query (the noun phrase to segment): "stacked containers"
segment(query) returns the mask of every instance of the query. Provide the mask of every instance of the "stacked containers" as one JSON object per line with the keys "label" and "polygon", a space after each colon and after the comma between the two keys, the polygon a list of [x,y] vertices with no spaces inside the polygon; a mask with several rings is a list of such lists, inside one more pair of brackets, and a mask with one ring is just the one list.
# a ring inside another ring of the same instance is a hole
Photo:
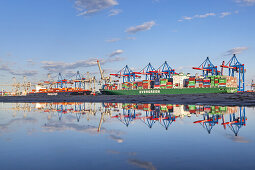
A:
{"label": "stacked containers", "polygon": [[227,77],[227,82],[226,86],[229,87],[236,87],[237,89],[237,78],[236,77],[228,76]]}
{"label": "stacked containers", "polygon": [[211,81],[211,86],[214,87],[215,85],[215,76],[212,76],[210,77]]}
{"label": "stacked containers", "polygon": [[169,78],[167,84],[166,83],[166,88],[169,89],[173,88],[173,78]]}
{"label": "stacked containers", "polygon": [[199,78],[197,79],[196,80],[196,88],[202,88],[203,86],[203,79]]}
{"label": "stacked containers", "polygon": [[155,82],[156,81],[152,80],[150,82],[150,88],[153,89],[155,84]]}
{"label": "stacked containers", "polygon": [[113,90],[117,90],[118,89],[118,85],[117,84],[113,84],[112,89]]}
{"label": "stacked containers", "polygon": [[127,90],[132,89],[133,84],[129,82],[124,82],[126,83],[122,83],[122,88],[123,90]]}
{"label": "stacked containers", "polygon": [[219,79],[219,87],[226,87],[227,82],[227,78],[225,76],[221,76]]}
{"label": "stacked containers", "polygon": [[207,77],[203,79],[203,87],[206,88],[210,88],[211,86],[210,82],[210,78]]}
{"label": "stacked containers", "polygon": [[154,89],[159,89],[160,87],[160,80],[159,79],[155,79],[154,85]]}
{"label": "stacked containers", "polygon": [[161,89],[165,89],[168,81],[168,79],[160,79],[160,87]]}
{"label": "stacked containers", "polygon": [[143,83],[142,85],[144,90],[145,89],[149,89],[150,87],[150,80],[143,80],[142,84]]}
{"label": "stacked containers", "polygon": [[183,82],[183,87],[188,87],[189,81],[189,79],[184,79]]}
{"label": "stacked containers", "polygon": [[219,76],[215,76],[214,82],[214,86],[217,87],[219,86]]}
{"label": "stacked containers", "polygon": [[137,82],[134,82],[132,86],[132,89],[137,89]]}
{"label": "stacked containers", "polygon": [[195,77],[189,77],[189,81],[188,86],[190,88],[195,88]]}
{"label": "stacked containers", "polygon": [[142,89],[143,87],[143,82],[137,82],[137,89]]}

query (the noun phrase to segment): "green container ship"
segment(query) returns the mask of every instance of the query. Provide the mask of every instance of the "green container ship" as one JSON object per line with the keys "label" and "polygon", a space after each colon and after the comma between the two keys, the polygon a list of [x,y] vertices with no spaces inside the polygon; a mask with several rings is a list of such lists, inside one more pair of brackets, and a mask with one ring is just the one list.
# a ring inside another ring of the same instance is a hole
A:
{"label": "green container ship", "polygon": [[[199,75],[197,74],[193,76],[188,73],[187,74],[181,73],[176,73],[175,70],[170,67],[167,62],[166,62],[157,69],[156,69],[149,63],[145,68],[138,72],[133,72],[127,65],[121,70],[115,74],[110,74],[110,76],[113,76],[118,79],[114,81],[105,81],[108,80],[112,80],[109,78],[104,78],[102,70],[100,66],[99,61],[98,63],[102,79],[106,82],[99,91],[105,95],[154,95],[183,94],[194,94],[217,93],[236,93],[238,90],[238,85],[237,78],[233,76],[226,76],[221,74],[217,71],[217,67],[213,66],[208,57],[203,67],[201,68],[192,68],[195,69],[202,70],[204,75]],[[122,76],[123,79],[122,84],[119,80]]]}
{"label": "green container ship", "polygon": [[237,88],[233,87],[214,87],[210,88],[191,88],[173,89],[144,89],[126,90],[112,90],[102,89],[100,90],[102,94],[109,95],[158,95],[177,94],[194,94],[213,93],[233,93],[237,92]]}

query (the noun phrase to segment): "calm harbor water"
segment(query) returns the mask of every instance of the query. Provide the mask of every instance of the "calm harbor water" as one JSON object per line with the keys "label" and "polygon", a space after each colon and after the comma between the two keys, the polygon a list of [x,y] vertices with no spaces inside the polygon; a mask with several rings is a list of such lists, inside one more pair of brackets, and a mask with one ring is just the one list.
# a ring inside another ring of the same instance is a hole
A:
{"label": "calm harbor water", "polygon": [[0,170],[25,169],[45,169],[141,169],[153,170],[158,169],[255,169],[255,108],[250,108],[227,106],[175,105],[112,103],[0,103]]}

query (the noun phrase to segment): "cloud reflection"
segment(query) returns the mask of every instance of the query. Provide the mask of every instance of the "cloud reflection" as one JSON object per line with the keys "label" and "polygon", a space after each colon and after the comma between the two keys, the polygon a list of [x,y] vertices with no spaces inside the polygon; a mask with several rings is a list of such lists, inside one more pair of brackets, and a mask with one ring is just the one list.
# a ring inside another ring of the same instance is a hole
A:
{"label": "cloud reflection", "polygon": [[156,167],[154,166],[153,165],[151,162],[142,161],[135,159],[129,159],[128,162],[129,163],[136,166],[140,168],[143,168],[149,170],[156,170]]}

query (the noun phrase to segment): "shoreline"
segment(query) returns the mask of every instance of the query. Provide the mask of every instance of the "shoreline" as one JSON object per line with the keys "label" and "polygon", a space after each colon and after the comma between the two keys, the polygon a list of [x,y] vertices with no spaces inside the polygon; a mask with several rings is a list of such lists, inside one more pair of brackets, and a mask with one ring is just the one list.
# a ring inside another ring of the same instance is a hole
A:
{"label": "shoreline", "polygon": [[170,95],[129,95],[113,95],[81,96],[49,96],[45,97],[23,96],[0,96],[0,102],[7,103],[32,103],[43,102],[47,103],[58,102],[96,102],[119,103],[147,103],[170,104],[185,104],[218,105],[241,106],[255,106],[255,92],[246,92],[244,93],[236,93],[232,94],[228,93],[221,94],[217,93],[205,94],[186,94],[178,95],[174,94]]}

